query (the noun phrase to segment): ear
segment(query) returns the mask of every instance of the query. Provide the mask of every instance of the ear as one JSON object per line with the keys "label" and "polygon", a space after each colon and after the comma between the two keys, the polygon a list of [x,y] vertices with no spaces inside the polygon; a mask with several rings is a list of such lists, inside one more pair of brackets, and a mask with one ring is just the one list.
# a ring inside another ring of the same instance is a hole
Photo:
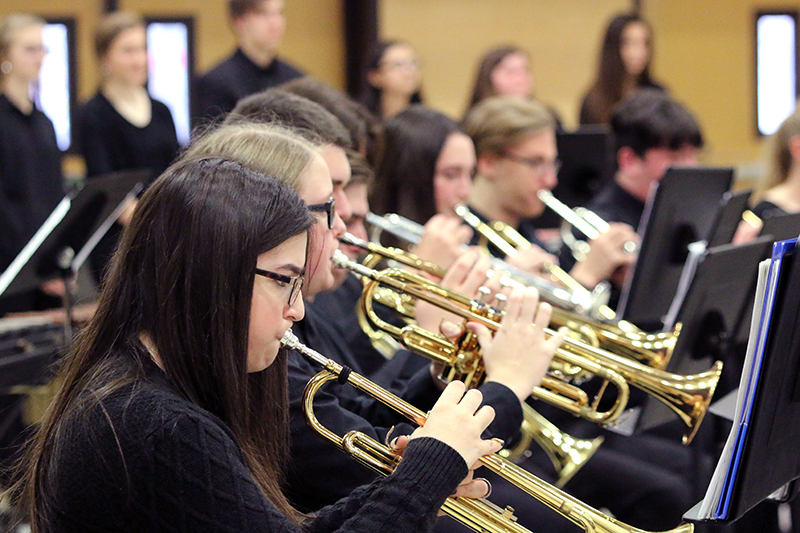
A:
{"label": "ear", "polygon": [[630,147],[624,146],[619,149],[617,153],[617,163],[620,171],[625,172],[629,170],[634,165],[638,163],[641,159]]}
{"label": "ear", "polygon": [[788,142],[788,148],[793,160],[794,164],[800,163],[800,135],[796,135],[791,137]]}
{"label": "ear", "polygon": [[371,70],[367,73],[367,80],[370,85],[375,88],[380,89],[383,87],[382,73],[377,69]]}
{"label": "ear", "polygon": [[479,155],[476,162],[477,166],[477,174],[482,177],[490,181],[495,181],[497,174],[497,167],[501,158],[496,154],[490,152],[486,152]]}

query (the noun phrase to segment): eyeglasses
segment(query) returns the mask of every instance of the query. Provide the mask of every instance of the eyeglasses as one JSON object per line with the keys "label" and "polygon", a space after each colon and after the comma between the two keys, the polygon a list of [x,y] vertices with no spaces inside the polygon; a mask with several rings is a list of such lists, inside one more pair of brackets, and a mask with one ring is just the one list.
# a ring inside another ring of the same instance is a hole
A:
{"label": "eyeglasses", "polygon": [[541,174],[549,170],[551,170],[557,174],[562,165],[561,161],[557,159],[550,161],[540,158],[526,158],[507,153],[502,153],[501,157],[526,165],[537,174]]}
{"label": "eyeglasses", "polygon": [[335,199],[331,197],[327,202],[319,204],[313,204],[308,206],[308,210],[312,212],[323,212],[327,213],[327,223],[328,229],[332,229],[334,219],[336,214],[335,205]]}
{"label": "eyeglasses", "polygon": [[299,295],[304,284],[304,275],[300,275],[292,277],[280,274],[270,271],[257,268],[255,270],[256,274],[274,280],[281,287],[290,287],[290,290],[288,300],[288,305],[291,306],[295,303]]}

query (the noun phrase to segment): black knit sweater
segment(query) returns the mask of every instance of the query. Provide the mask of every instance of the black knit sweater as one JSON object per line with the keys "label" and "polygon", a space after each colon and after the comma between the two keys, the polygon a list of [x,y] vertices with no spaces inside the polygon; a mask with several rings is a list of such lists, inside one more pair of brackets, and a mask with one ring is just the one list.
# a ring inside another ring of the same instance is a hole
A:
{"label": "black knit sweater", "polygon": [[[86,413],[71,416],[57,440],[55,467],[49,471],[47,488],[55,497],[56,507],[44,530],[51,532],[92,532],[97,531],[136,532],[267,532],[301,531],[297,526],[275,508],[260,491],[246,465],[234,435],[222,421],[172,392],[161,379],[151,379],[123,388]],[[360,531],[402,532],[430,530],[439,507],[467,473],[465,461],[452,448],[434,439],[422,438],[410,441],[403,460],[393,475],[355,491],[351,496],[325,508],[304,524],[302,530],[311,532]]]}

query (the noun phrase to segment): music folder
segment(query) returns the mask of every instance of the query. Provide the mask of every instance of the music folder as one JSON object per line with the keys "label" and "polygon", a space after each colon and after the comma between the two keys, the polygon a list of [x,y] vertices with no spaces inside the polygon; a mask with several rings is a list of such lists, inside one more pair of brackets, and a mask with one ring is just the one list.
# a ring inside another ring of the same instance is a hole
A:
{"label": "music folder", "polygon": [[775,243],[771,259],[761,262],[744,370],[741,377],[733,426],[704,499],[683,517],[695,521],[728,522],[735,521],[756,505],[768,498],[785,497],[796,491],[795,482],[800,476],[800,361],[800,269],[797,264],[796,239]]}
{"label": "music folder", "polygon": [[141,191],[149,176],[148,171],[132,171],[111,174],[89,180],[83,187],[70,193],[61,201],[48,218],[0,277],[0,294],[4,297],[11,296],[36,288],[49,279],[57,276],[63,266],[59,266],[59,259],[64,250],[71,249],[75,256],[69,258],[66,268],[76,272],[102,237],[122,212],[128,200],[133,198]]}

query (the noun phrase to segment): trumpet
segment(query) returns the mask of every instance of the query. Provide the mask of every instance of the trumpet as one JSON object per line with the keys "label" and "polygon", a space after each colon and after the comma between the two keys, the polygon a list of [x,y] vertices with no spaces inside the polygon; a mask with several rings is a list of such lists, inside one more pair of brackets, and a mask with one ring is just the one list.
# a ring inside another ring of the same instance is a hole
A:
{"label": "trumpet", "polygon": [[[567,337],[554,356],[550,372],[534,390],[532,396],[591,421],[607,424],[617,420],[627,404],[629,394],[628,385],[635,386],[667,405],[685,425],[683,444],[689,444],[696,433],[709,405],[721,373],[722,364],[719,360],[707,371],[698,374],[685,376],[654,369],[622,356],[606,351]],[[446,366],[448,370],[444,376],[446,380],[460,379],[469,385],[479,383],[483,376],[483,368],[476,340],[469,332],[456,343],[411,324],[400,328],[384,321],[372,310],[373,290],[383,285],[429,303],[467,320],[481,323],[495,332],[499,328],[503,313],[484,303],[450,291],[420,276],[398,269],[377,271],[350,260],[342,253],[334,253],[334,263],[341,268],[347,268],[372,281],[364,287],[360,304],[373,327],[386,332],[408,348]],[[614,404],[606,411],[598,411],[597,407],[606,390],[605,384],[591,403],[583,390],[566,382],[561,375],[572,376],[575,369],[583,373],[589,373],[612,384],[617,391]],[[556,333],[545,327],[544,332],[549,337]]]}
{"label": "trumpet", "polygon": [[[576,239],[570,229],[574,228],[591,240],[597,239],[603,233],[609,231],[610,225],[598,215],[590,210],[583,207],[571,208],[559,200],[549,190],[543,189],[538,191],[537,195],[540,200],[562,218],[561,234],[562,240],[572,251],[577,260],[583,260],[589,252],[589,244],[585,241]],[[623,244],[623,250],[628,253],[637,253],[638,245],[631,240]]]}
{"label": "trumpet", "polygon": [[[520,284],[537,288],[542,299],[558,307],[571,310],[581,315],[600,316],[602,308],[606,307],[609,296],[602,286],[596,291],[589,291],[581,285],[568,288],[561,284],[557,284],[513,266],[496,257],[490,257],[493,270],[501,274],[503,284]],[[373,231],[370,237],[372,242],[368,243],[348,234],[339,239],[348,244],[358,246],[367,251],[374,252],[373,246],[384,248],[380,244],[380,233],[385,231],[411,244],[418,244],[424,231],[423,226],[396,214],[389,214],[381,216],[369,212],[365,218],[371,226],[380,231]]]}
{"label": "trumpet", "polygon": [[[557,287],[554,292],[546,292],[553,285],[535,276],[527,275],[544,284],[545,292],[540,284],[530,285],[520,282],[517,276],[503,273],[500,280],[502,286],[533,286],[540,290],[543,299],[554,305],[551,323],[558,327],[565,326],[575,332],[579,332],[584,342],[634,359],[655,368],[663,370],[669,361],[680,331],[680,324],[672,333],[644,333],[628,321],[599,322],[588,319],[576,313],[565,310],[564,299],[557,296],[565,290]],[[440,278],[444,276],[446,270],[435,264],[425,261],[408,252],[399,249],[382,246],[373,242],[367,242],[347,233],[339,239],[346,244],[357,246],[370,253],[362,264],[373,269],[382,257]],[[375,295],[379,301],[392,301],[391,307],[408,317],[407,311],[412,305],[411,299],[376,291]],[[368,327],[363,312],[359,312],[359,323],[374,342],[383,343],[386,337]],[[493,258],[497,263],[502,261]]]}
{"label": "trumpet", "polygon": [[[515,230],[506,224],[496,221],[488,224],[481,221],[466,205],[457,205],[454,209],[457,214],[489,243],[495,246],[504,254],[509,257],[514,257],[519,253],[517,249],[527,249],[531,247],[531,243]],[[582,295],[596,301],[591,310],[591,316],[598,319],[613,320],[617,314],[607,305],[610,294],[606,284],[599,284],[595,291],[590,291],[556,264],[548,263],[543,266],[545,271],[569,290],[574,293]]]}
{"label": "trumpet", "polygon": [[[427,419],[425,413],[361,376],[301,344],[291,332],[287,331],[281,342],[287,348],[294,349],[314,363],[322,366],[323,370],[311,379],[305,389],[303,403],[307,423],[322,436],[363,464],[384,475],[390,475],[402,459],[389,448],[360,432],[352,431],[342,437],[323,426],[315,416],[313,402],[316,393],[322,385],[333,380],[345,382],[370,395],[418,425],[423,425]],[[608,516],[542,480],[513,463],[496,454],[482,457],[480,463],[580,527],[587,533],[649,533],[623,523]],[[525,533],[530,531],[517,523],[512,507],[501,508],[484,499],[452,498],[447,499],[441,511],[475,531],[493,533]],[[693,525],[685,523],[665,533],[690,533],[694,531]]]}

